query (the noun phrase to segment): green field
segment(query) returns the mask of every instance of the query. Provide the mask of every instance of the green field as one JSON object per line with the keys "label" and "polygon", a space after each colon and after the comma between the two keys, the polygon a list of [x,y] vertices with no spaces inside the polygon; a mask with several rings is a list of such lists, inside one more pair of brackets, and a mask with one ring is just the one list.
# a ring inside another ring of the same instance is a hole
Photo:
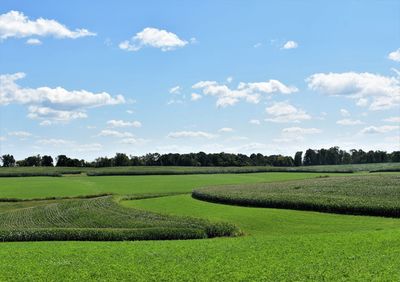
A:
{"label": "green field", "polygon": [[219,203],[233,204],[237,205],[302,210],[309,210],[314,211],[381,216],[400,217],[400,175],[396,174],[372,174],[368,175],[352,176],[351,178],[339,177],[330,177],[291,181],[287,182],[229,185],[197,189],[193,191],[192,196],[197,199]]}
{"label": "green field", "polygon": [[28,199],[52,197],[78,196],[85,195],[92,195],[104,193],[111,193],[124,195],[131,194],[156,193],[189,193],[196,188],[212,185],[255,183],[313,178],[326,175],[336,175],[338,174],[314,173],[290,173],[275,172],[271,173],[235,174],[186,175],[146,176],[104,176],[92,177],[82,176],[60,177],[32,177],[0,178],[0,198],[11,198]]}
{"label": "green field", "polygon": [[87,167],[0,167],[0,177],[21,176],[59,176],[65,174],[86,174],[95,176],[106,175],[156,175],[191,174],[239,173],[264,172],[273,172],[277,171],[288,172],[304,171],[317,172],[355,172],[364,171],[387,170],[400,170],[400,163],[371,163],[369,164],[330,165],[291,167],[254,166],[236,167],[186,167],[164,166],[136,166],[114,167],[97,168]]}
{"label": "green field", "polygon": [[[20,198],[18,199],[87,195],[110,192],[122,195],[135,194],[140,198],[140,194],[181,193],[185,194],[144,199],[126,200],[119,203],[124,207],[112,206],[117,209],[154,213],[169,217],[189,217],[212,222],[227,222],[237,225],[245,234],[239,237],[192,240],[117,242],[17,242],[0,244],[0,280],[13,281],[18,280],[77,281],[88,280],[119,281],[124,280],[147,281],[325,281],[396,281],[400,279],[400,219],[379,217],[345,215],[280,209],[233,206],[201,201],[192,198],[190,192],[194,189],[212,185],[266,183],[278,182],[282,185],[294,180],[311,179],[306,181],[329,181],[339,175],[333,173],[327,178],[316,178],[328,174],[306,173],[259,173],[247,174],[191,175],[158,176],[60,177],[0,178],[0,198]],[[0,203],[0,214],[32,205],[35,210],[44,202],[48,204],[53,201],[27,201],[29,202]],[[347,183],[370,175],[357,173],[340,175]],[[400,176],[400,174],[392,173],[382,175]],[[54,201],[79,201],[75,199]],[[90,223],[90,215],[84,219]]]}

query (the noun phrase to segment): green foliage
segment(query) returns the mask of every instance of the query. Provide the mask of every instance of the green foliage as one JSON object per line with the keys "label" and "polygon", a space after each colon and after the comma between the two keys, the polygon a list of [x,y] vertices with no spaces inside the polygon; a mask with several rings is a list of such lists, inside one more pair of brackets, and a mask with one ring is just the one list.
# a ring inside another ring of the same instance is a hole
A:
{"label": "green foliage", "polygon": [[92,198],[59,200],[49,202],[43,201],[39,204],[32,201],[30,207],[28,202],[24,208],[15,208],[9,205],[0,214],[0,241],[24,241],[37,240],[41,241],[56,240],[104,240],[108,241],[115,240],[151,240],[182,239],[194,239],[223,236],[234,236],[239,234],[237,227],[228,223],[221,223],[215,224],[205,220],[183,217],[170,216],[134,209],[125,208],[116,203],[111,196]]}
{"label": "green foliage", "polygon": [[312,178],[327,174],[313,173],[296,173],[271,172],[267,173],[233,174],[168,175],[162,176],[158,175],[138,176],[108,176],[88,177],[79,175],[70,177],[31,177],[9,178],[0,178],[0,198],[12,198],[29,199],[53,197],[68,197],[106,193],[110,193],[122,195],[141,194],[178,193],[190,193],[195,188],[213,185],[251,183],[278,181]]}
{"label": "green foliage", "polygon": [[101,228],[40,228],[0,230],[0,242],[33,241],[124,241],[147,240],[173,240],[196,239],[203,239],[208,237],[204,230],[191,228],[164,228],[145,228],[129,229],[115,228],[111,229]]}
{"label": "green foliage", "polygon": [[197,199],[214,202],[248,206],[305,210],[351,214],[372,215],[379,216],[400,217],[400,175],[389,174],[387,175],[370,175],[346,177],[325,178],[287,182],[263,184],[241,185],[212,187],[193,191],[192,196]]}

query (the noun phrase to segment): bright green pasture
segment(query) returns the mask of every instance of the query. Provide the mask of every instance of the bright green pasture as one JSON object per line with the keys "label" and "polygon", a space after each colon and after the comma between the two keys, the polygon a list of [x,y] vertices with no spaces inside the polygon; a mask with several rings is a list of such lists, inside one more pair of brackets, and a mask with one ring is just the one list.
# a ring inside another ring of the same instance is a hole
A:
{"label": "bright green pasture", "polygon": [[[243,237],[179,241],[103,242],[52,242],[0,243],[0,281],[7,281],[186,281],[400,281],[400,219],[360,216],[354,216],[300,211],[242,207],[216,204],[196,200],[187,194],[150,199],[126,201],[122,205],[160,213],[191,216],[217,221],[224,221],[236,224],[247,234]],[[0,179],[0,197],[31,197],[58,196],[112,192],[125,194],[146,193],[190,192],[193,188],[210,185],[275,181],[313,177],[318,174],[292,173],[259,173],[247,175],[228,175],[100,177],[30,178],[21,182],[25,178]],[[7,189],[6,183],[13,184]],[[12,195],[13,188],[18,190]]]}
{"label": "bright green pasture", "polygon": [[[195,188],[212,185],[230,184],[253,183],[281,181],[289,180],[313,178],[323,175],[330,175],[325,173],[299,173],[269,172],[267,173],[231,174],[184,175],[148,176],[105,176],[91,177],[83,176],[61,177],[22,177],[0,178],[0,198],[19,198],[30,199],[35,198],[72,196],[89,195],[104,193],[127,194],[176,192],[189,193]],[[340,175],[336,173],[331,175]]]}
{"label": "bright green pasture", "polygon": [[58,281],[62,280],[75,281],[90,280],[113,281],[129,280],[140,281],[344,281],[398,281],[400,277],[400,221],[396,219],[326,214],[308,212],[239,207],[201,202],[193,199],[188,195],[175,196],[135,201],[128,201],[123,205],[138,207],[149,210],[182,215],[196,216],[216,220],[222,219],[238,224],[248,235],[242,237],[209,239],[204,240],[139,242],[80,242],[2,243],[0,250],[0,277],[5,280],[35,280]]}

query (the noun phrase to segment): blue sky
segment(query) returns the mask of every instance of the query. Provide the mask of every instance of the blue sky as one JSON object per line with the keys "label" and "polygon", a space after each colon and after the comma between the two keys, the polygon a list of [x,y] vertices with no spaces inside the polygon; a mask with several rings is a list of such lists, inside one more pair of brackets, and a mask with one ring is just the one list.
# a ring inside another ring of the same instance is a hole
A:
{"label": "blue sky", "polygon": [[64,154],[89,160],[98,156],[113,155],[117,152],[138,155],[148,152],[220,152],[277,154],[292,154],[296,151],[337,145],[344,149],[360,148],[392,151],[400,149],[400,1],[103,1],[3,1],[0,6],[0,153],[12,153],[19,159],[34,154]]}

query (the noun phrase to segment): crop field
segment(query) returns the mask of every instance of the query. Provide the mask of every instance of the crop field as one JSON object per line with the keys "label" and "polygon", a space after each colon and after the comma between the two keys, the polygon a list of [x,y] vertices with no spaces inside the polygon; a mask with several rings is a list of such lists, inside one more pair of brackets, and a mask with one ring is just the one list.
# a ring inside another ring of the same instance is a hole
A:
{"label": "crop field", "polygon": [[[397,209],[399,173],[363,173],[343,174],[284,172],[237,174],[122,176],[20,177],[0,178],[0,236],[14,236],[40,242],[0,242],[0,280],[9,281],[21,280],[72,281],[92,280],[113,281],[129,280],[142,281],[266,281],[395,281],[400,279],[400,218],[350,215],[283,209],[229,205],[199,200],[192,197],[192,190],[229,195],[236,189],[241,196],[252,195],[252,191],[262,198],[271,186],[279,197],[286,197],[293,190],[299,202],[317,193],[323,204],[327,204],[327,197],[336,200],[344,199],[352,205],[358,202],[370,205],[375,197],[385,206]],[[103,193],[112,193],[115,195],[89,196]],[[155,240],[160,239],[192,239],[196,240]],[[61,198],[87,195],[81,198]]]}
{"label": "crop field", "polygon": [[381,170],[400,171],[400,163],[371,163],[369,164],[330,165],[291,167],[253,166],[235,167],[187,167],[165,166],[135,166],[113,167],[98,168],[88,167],[0,167],[0,177],[53,176],[80,174],[86,174],[90,176],[123,175],[174,175],[189,174],[244,173],[277,172],[328,172],[332,173],[339,172],[379,171]]}
{"label": "crop field", "polygon": [[356,214],[383,216],[400,217],[400,175],[392,174],[385,175],[372,175],[354,176],[350,178],[338,177],[309,179],[305,180],[280,183],[266,183],[246,185],[237,185],[213,187],[196,190],[192,194],[194,198],[212,202],[250,206],[280,208]]}

